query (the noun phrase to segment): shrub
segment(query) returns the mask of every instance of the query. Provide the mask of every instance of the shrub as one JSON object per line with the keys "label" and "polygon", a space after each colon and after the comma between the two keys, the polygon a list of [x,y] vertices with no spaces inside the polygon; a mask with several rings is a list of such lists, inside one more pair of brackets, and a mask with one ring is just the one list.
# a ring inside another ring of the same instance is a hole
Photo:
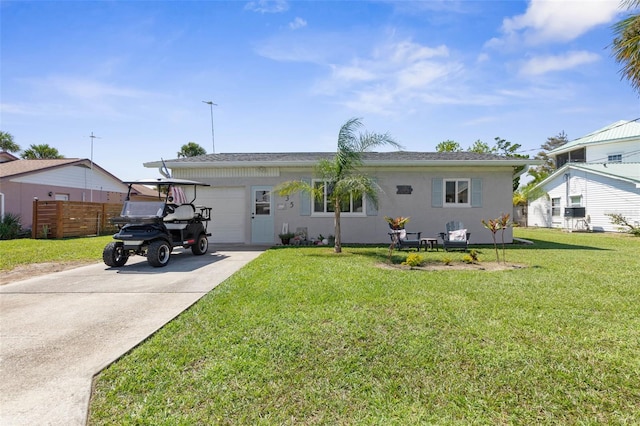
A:
{"label": "shrub", "polygon": [[496,233],[500,230],[502,230],[502,240],[503,262],[506,262],[505,250],[504,233],[506,229],[513,226],[513,224],[510,219],[510,215],[508,214],[502,213],[501,216],[495,219],[489,219],[488,221],[482,220],[483,226],[491,231],[495,250],[496,254],[497,262],[500,261],[497,244],[496,237]]}
{"label": "shrub", "polygon": [[21,230],[20,215],[10,213],[6,213],[0,221],[0,240],[6,240],[15,238],[19,235]]}
{"label": "shrub", "polygon": [[423,257],[420,255],[416,253],[410,253],[404,262],[402,262],[402,265],[407,265],[412,267],[416,267],[422,265],[424,261]]}
{"label": "shrub", "polygon": [[619,230],[622,232],[626,232],[631,234],[637,237],[640,237],[640,226],[637,226],[631,223],[629,219],[620,214],[604,214],[609,217],[612,224],[617,225]]}
{"label": "shrub", "polygon": [[471,249],[468,254],[465,254],[463,258],[464,263],[473,264],[479,263],[478,253],[476,249]]}
{"label": "shrub", "polygon": [[450,256],[445,255],[444,257],[443,255],[442,262],[447,266],[452,264],[453,260]]}

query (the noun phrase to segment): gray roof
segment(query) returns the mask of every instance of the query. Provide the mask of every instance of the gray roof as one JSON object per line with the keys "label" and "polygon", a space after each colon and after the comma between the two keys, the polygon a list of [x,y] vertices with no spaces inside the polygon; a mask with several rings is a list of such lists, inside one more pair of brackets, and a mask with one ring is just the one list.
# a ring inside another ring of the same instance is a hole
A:
{"label": "gray roof", "polygon": [[[168,167],[176,168],[189,167],[228,167],[235,166],[240,167],[245,166],[298,166],[313,165],[322,159],[332,160],[336,152],[285,152],[283,153],[230,153],[210,154],[199,156],[165,160]],[[395,151],[393,152],[365,152],[362,157],[365,165],[425,165],[438,164],[443,165],[464,164],[489,165],[493,164],[510,165],[538,164],[536,160],[507,157],[498,155],[469,152],[425,152]],[[144,167],[159,167],[163,165],[161,161],[144,163]]]}

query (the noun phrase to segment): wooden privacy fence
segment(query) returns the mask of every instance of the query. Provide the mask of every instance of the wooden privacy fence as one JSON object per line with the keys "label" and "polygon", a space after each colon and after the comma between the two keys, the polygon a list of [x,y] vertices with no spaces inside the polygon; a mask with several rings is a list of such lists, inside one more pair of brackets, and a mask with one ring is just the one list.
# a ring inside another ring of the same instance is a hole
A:
{"label": "wooden privacy fence", "polygon": [[32,238],[61,238],[94,235],[102,235],[116,232],[118,228],[110,223],[109,219],[120,215],[123,204],[67,201],[46,201],[34,200],[33,209]]}

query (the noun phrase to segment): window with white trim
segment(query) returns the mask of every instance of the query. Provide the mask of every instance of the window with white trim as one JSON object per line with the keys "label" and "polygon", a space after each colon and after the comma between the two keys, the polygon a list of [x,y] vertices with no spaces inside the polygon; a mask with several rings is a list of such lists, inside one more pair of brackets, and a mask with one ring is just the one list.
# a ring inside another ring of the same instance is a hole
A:
{"label": "window with white trim", "polygon": [[559,198],[552,198],[551,201],[551,212],[552,216],[557,217],[561,216],[561,198],[557,197]]}
{"label": "window with white trim", "polygon": [[610,162],[622,162],[622,154],[610,154],[612,155],[608,155],[608,157],[607,161]]}
{"label": "window with white trim", "polygon": [[570,205],[573,207],[581,207],[582,205],[582,195],[577,195],[575,196],[570,196]]}
{"label": "window with white trim", "polygon": [[443,179],[444,191],[444,206],[470,206],[470,179]]}
{"label": "window with white trim", "polygon": [[[314,215],[318,215],[330,213],[335,213],[333,202],[330,198],[332,191],[332,185],[330,185],[326,182],[315,180],[313,182],[314,187],[318,188],[322,187],[324,196],[320,199],[316,199],[312,200],[312,212]],[[364,196],[358,197],[351,195],[349,200],[345,200],[341,203],[340,208],[341,214],[350,215],[364,215]]]}

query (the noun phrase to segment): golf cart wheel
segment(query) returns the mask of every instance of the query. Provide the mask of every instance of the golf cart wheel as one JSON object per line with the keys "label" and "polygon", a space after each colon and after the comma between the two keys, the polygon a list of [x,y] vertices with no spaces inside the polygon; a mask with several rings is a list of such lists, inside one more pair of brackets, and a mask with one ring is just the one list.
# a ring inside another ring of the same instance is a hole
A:
{"label": "golf cart wheel", "polygon": [[128,253],[124,248],[122,243],[114,242],[109,242],[105,247],[103,251],[103,260],[106,265],[112,267],[119,267],[125,265],[129,257]]}
{"label": "golf cart wheel", "polygon": [[204,234],[200,234],[195,244],[191,246],[192,253],[195,255],[202,255],[206,253],[208,249],[208,240],[206,235]]}
{"label": "golf cart wheel", "polygon": [[149,244],[147,252],[147,260],[150,265],[154,267],[163,267],[167,265],[170,259],[170,256],[172,249],[170,245],[167,241],[163,240],[155,240]]}

